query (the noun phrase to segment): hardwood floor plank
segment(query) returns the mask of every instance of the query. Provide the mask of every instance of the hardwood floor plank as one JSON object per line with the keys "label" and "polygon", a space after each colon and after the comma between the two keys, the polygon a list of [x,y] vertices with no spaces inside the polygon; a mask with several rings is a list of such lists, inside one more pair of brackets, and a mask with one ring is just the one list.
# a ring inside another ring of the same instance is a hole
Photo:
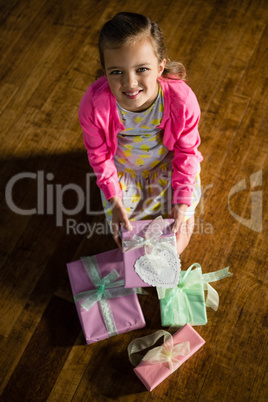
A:
{"label": "hardwood floor plank", "polygon": [[[62,222],[58,221],[58,227],[56,226],[58,217],[61,220],[59,213],[54,208],[54,215],[47,215],[45,208],[44,214],[34,215],[26,218],[30,220],[22,225],[22,232],[18,232],[18,237],[14,236],[14,239],[12,243],[12,227],[6,232],[10,234],[10,239],[14,249],[12,256],[2,262],[5,269],[0,272],[2,283],[5,283],[5,300],[1,306],[3,318],[2,323],[2,331],[8,334],[14,322],[17,318],[23,306],[22,300],[29,294],[38,280],[48,260],[53,254],[62,235],[65,236],[65,244],[73,234],[67,235],[66,218],[65,213]],[[87,165],[86,154],[84,160],[78,153],[75,159],[75,154],[68,158],[68,154],[63,159],[55,159],[57,170],[49,170],[56,174],[61,184],[72,182],[79,186],[84,195],[86,192],[86,181],[85,174],[80,176],[81,181],[77,182],[80,169],[83,164]],[[68,202],[64,201],[65,208],[72,209],[77,203],[75,191],[69,194]],[[74,218],[78,221],[91,223],[92,217],[85,215],[85,209],[80,214],[76,214]],[[29,197],[24,206],[28,204],[36,191],[36,183],[31,183],[28,189],[27,197]],[[12,300],[8,295],[13,292],[13,287],[19,281],[16,294],[16,301]],[[18,223],[21,218],[22,223],[24,217],[14,215]],[[65,162],[74,161],[74,165],[70,164],[67,170]],[[93,203],[92,207],[95,211],[98,206]],[[7,313],[10,309],[14,312],[11,316]],[[98,196],[94,199],[98,204]],[[54,203],[56,201],[54,192]],[[38,266],[38,272],[35,272]]]}
{"label": "hardwood floor plank", "polygon": [[[202,402],[215,400],[224,402],[230,400],[228,393],[228,388],[230,384],[233,380],[232,375],[233,373],[231,369],[221,366],[223,365],[213,363],[209,372],[207,376],[206,380],[209,385],[206,384],[206,386],[199,397],[198,401]],[[239,398],[235,401],[241,401],[246,399],[239,399]]]}
{"label": "hardwood floor plank", "polygon": [[[224,62],[224,54],[231,54],[224,47],[213,63],[214,67],[211,71],[213,77],[217,77],[217,82],[221,82],[221,86],[217,88],[217,94],[212,97],[204,102],[202,92],[198,91],[198,95],[202,109],[206,109],[206,103],[209,107],[201,119],[200,129],[202,140],[201,150],[204,152],[205,159],[202,164],[203,172],[209,172],[213,169],[216,175],[218,170],[206,165],[207,162],[214,164],[220,161],[220,154],[215,154],[215,150],[212,144],[217,142],[220,137],[221,133],[224,133],[224,145],[228,147],[228,140],[231,141],[236,132],[235,127],[233,132],[231,132],[232,127],[230,119],[236,118],[238,128],[244,114],[247,110],[247,101],[249,102],[250,98],[245,97],[233,94],[233,89],[240,80],[247,65],[246,63],[242,64],[241,60],[248,38],[252,36],[252,31],[249,29],[244,36],[242,41],[237,49],[237,53],[229,67],[222,82],[218,79],[219,75],[215,71],[221,71],[221,66],[227,65]],[[208,74],[208,80],[202,83],[202,87],[206,94],[213,94],[213,90],[206,84],[215,86],[215,82],[211,81]],[[263,27],[261,30],[255,30],[254,40],[258,41],[263,31]],[[208,143],[212,146],[213,154],[209,153]],[[226,126],[222,127],[223,122],[226,122]],[[228,41],[225,37],[225,42],[228,46]],[[230,129],[230,135],[226,136]],[[232,35],[236,38],[238,35]],[[206,177],[202,176],[204,181]],[[216,132],[219,128],[220,132]],[[232,111],[232,104],[234,108]],[[239,114],[240,109],[242,113]]]}
{"label": "hardwood floor plank", "polygon": [[[250,369],[252,374],[256,371],[263,352],[266,341],[265,336],[260,339],[259,330],[265,320],[266,311],[263,307],[263,303],[267,300],[267,284],[258,281],[251,275],[245,274],[239,282],[239,287],[233,301],[233,306],[229,313],[228,321],[235,323],[231,333],[226,325],[222,337],[226,341],[218,343],[215,362],[229,368],[236,368],[240,366],[242,370],[246,370],[246,365],[250,365]],[[238,356],[234,351],[239,350]],[[254,374],[250,377],[254,380]],[[252,329],[248,331],[249,326]],[[248,268],[246,264],[245,269]]]}
{"label": "hardwood floor plank", "polygon": [[150,394],[148,400],[169,400],[192,401],[197,401],[203,382],[203,373],[198,373],[195,367],[195,362],[199,359],[203,360],[202,351],[203,350],[197,351],[197,355],[192,357],[186,362],[174,373],[159,387],[153,390]]}
{"label": "hardwood floor plank", "polygon": [[[80,3],[77,10],[72,10],[72,16],[68,15],[70,12],[68,8],[69,6],[68,2],[63,2],[56,6],[57,10],[55,17],[55,25],[60,25],[60,32],[65,31],[68,36],[64,42],[60,47],[60,51],[51,53],[54,55],[53,63],[50,63],[50,72],[45,76],[33,95],[30,100],[30,104],[35,107],[41,107],[45,102],[58,83],[62,82],[63,74],[72,88],[82,90],[81,97],[90,83],[94,80],[95,72],[88,81],[86,87],[82,88],[75,86],[74,81],[79,78],[81,74],[85,71],[92,73],[92,58],[93,54],[97,59],[96,48],[96,43],[99,26],[94,23],[95,20],[106,20],[101,16],[106,10],[103,6],[103,2],[98,2],[98,4],[94,4],[94,11],[89,1]],[[85,11],[84,20],[77,21],[77,27],[71,29],[72,24],[68,17],[74,18],[76,13],[82,13],[80,7],[89,8],[90,12]],[[84,68],[79,62],[82,53]],[[83,45],[89,41],[91,45]],[[80,102],[76,102],[78,107]]]}
{"label": "hardwood floor plank", "polygon": [[[267,304],[267,284],[261,284],[249,275],[245,275],[240,281],[239,288],[234,299],[232,308],[229,313],[228,321],[225,327],[220,340],[217,346],[216,358],[210,369],[200,396],[200,400],[213,400],[215,391],[219,400],[227,401],[230,400],[240,401],[249,400],[250,392],[252,388],[254,379],[257,373],[259,365],[267,340],[260,335],[259,328],[262,327],[264,316],[266,313],[262,307],[265,299]],[[218,384],[217,381],[222,370],[227,371],[226,378],[221,379],[226,385]],[[214,364],[226,368],[219,371],[215,368]],[[236,387],[231,386],[236,381]],[[217,394],[220,389],[221,395]],[[232,326],[227,325],[232,322]]]}
{"label": "hardwood floor plank", "polygon": [[[202,4],[202,15],[199,15],[199,9],[201,2],[193,1],[187,3],[187,8],[182,1],[175,4],[179,6],[174,11],[173,2],[171,5],[171,11],[172,19],[171,24],[166,16],[163,21],[163,27],[164,31],[169,33],[166,37],[167,46],[169,58],[181,61],[185,65],[188,77],[188,84],[196,91],[197,85],[202,79],[205,71],[213,58],[214,52],[213,46],[219,47],[218,37],[222,35],[221,30],[215,30],[213,26],[216,14],[214,10],[216,2],[212,1],[208,2]],[[193,60],[197,63],[198,67],[197,71],[193,75],[192,64]],[[205,52],[205,63],[202,53]],[[160,23],[162,27],[162,19]],[[198,34],[202,31],[202,35]]]}
{"label": "hardwood floor plank", "polygon": [[[267,57],[263,56],[267,54],[267,44],[268,30],[267,25],[262,24],[265,26],[262,30],[262,35],[256,43],[252,57],[248,58],[249,62],[246,70],[241,80],[238,84],[237,91],[238,92],[246,96],[251,96],[257,88],[256,83],[256,79],[267,79],[268,74],[267,61]],[[246,43],[245,48],[250,48],[250,43]],[[268,15],[268,9],[267,12]]]}
{"label": "hardwood floor plank", "polygon": [[[41,4],[31,0],[26,6],[23,2],[18,2],[4,24],[3,39],[5,38],[4,44],[1,45],[3,50],[1,62],[3,68],[1,71],[1,79],[3,79],[19,65],[20,57],[23,57],[24,53],[31,45],[36,33],[41,27],[45,19],[42,13],[46,14],[45,9],[48,4],[49,6],[49,0],[43,0]],[[51,0],[52,4],[53,0]]]}
{"label": "hardwood floor plank", "polygon": [[[165,42],[168,52],[170,58],[172,58],[171,55],[172,50],[170,44],[177,41],[177,46],[180,48],[182,44],[180,40],[180,30],[181,32],[180,26],[191,8],[193,4],[192,0],[186,3],[180,0],[175,2],[171,1],[165,4],[165,10],[158,14],[155,19],[159,24],[165,35]],[[166,34],[168,31],[168,35]],[[176,38],[173,37],[176,36]]]}
{"label": "hardwood floor plank", "polygon": [[[74,396],[72,401],[80,401],[90,397],[91,400],[112,400],[115,398],[118,400],[139,400],[140,397],[147,401],[148,393],[141,382],[137,378],[133,372],[132,366],[128,360],[126,348],[127,348],[127,340],[129,337],[123,334],[113,338],[113,348],[110,347],[110,339],[105,340],[91,346],[93,350],[91,360],[95,362],[95,365],[88,365],[86,369]],[[140,336],[141,332],[139,329],[131,333],[132,337]],[[103,377],[102,368],[105,364],[105,387],[103,387]],[[132,395],[136,393],[139,395]]]}
{"label": "hardwood floor plank", "polygon": [[2,393],[26,348],[31,338],[31,337],[40,321],[40,319],[51,297],[49,296],[47,300],[42,300],[42,304],[39,299],[38,303],[31,303],[30,301],[26,303],[22,312],[13,327],[9,335],[10,336],[2,336],[3,340],[0,346],[0,372],[1,376],[0,391],[0,395]]}
{"label": "hardwood floor plank", "polygon": [[0,116],[2,112],[15,95],[19,88],[12,84],[4,84],[4,85],[0,87]]}
{"label": "hardwood floor plank", "polygon": [[20,59],[20,64],[4,79],[8,82],[12,82],[20,87],[11,105],[11,107],[15,109],[19,112],[21,112],[27,104],[35,90],[37,89],[40,82],[46,74],[55,56],[62,48],[70,37],[70,28],[54,26],[49,26],[42,30],[42,26],[39,32],[35,35],[36,39],[23,55]]}
{"label": "hardwood floor plank", "polygon": [[53,4],[53,24],[62,26],[79,27],[84,27],[90,30],[103,12],[106,7],[112,10],[112,8],[109,3],[109,1],[102,0],[97,2],[93,0],[82,0],[74,6],[72,0],[60,0]]}
{"label": "hardwood floor plank", "polygon": [[[206,340],[211,364],[206,378],[201,400],[206,400],[207,394],[212,398],[215,393],[220,393],[219,400],[244,400],[249,398],[249,393],[257,372],[263,377],[264,373],[259,366],[267,339],[265,328],[267,289],[267,270],[263,260],[267,259],[267,253],[262,233],[257,234],[253,231],[249,232],[247,228],[241,227],[233,245],[231,252],[226,254],[230,270],[235,275],[229,279],[229,284],[224,280],[214,284],[220,296],[220,308],[216,313],[208,310],[208,325],[202,328],[201,334]],[[225,381],[225,386],[220,389],[218,374],[214,369],[214,364],[220,365],[219,371],[230,371],[229,375],[230,381]],[[260,339],[260,327],[263,331]],[[237,378],[237,373],[239,373],[239,384]],[[222,325],[217,322],[218,318]],[[260,258],[262,263],[258,264]]]}
{"label": "hardwood floor plank", "polygon": [[[42,107],[42,112],[51,116],[50,121],[50,127],[60,129],[67,128],[70,118],[73,114],[78,112],[78,108],[77,106],[81,100],[81,91],[74,88],[68,85],[68,80],[66,83],[63,78],[60,83],[56,85],[54,89],[49,97]],[[66,101],[63,104],[63,99]]]}
{"label": "hardwood floor plank", "polygon": [[266,342],[265,351],[263,354],[262,359],[260,363],[259,368],[256,374],[254,381],[253,387],[252,387],[249,399],[252,400],[264,401],[268,399],[268,358],[267,354],[268,350],[267,344]]}
{"label": "hardwood floor plank", "polygon": [[46,400],[60,372],[78,334],[80,330],[80,326],[75,319],[76,317],[76,310],[74,306],[67,302],[58,298],[54,297],[48,306],[27,347],[2,394],[3,400],[7,396],[13,400],[21,400],[22,396],[24,400]]}
{"label": "hardwood floor plank", "polygon": [[[254,53],[256,45],[262,36],[265,24],[250,18],[250,11],[247,18],[244,17],[244,24],[238,23],[241,19],[240,14],[231,12],[229,18],[228,26],[224,29],[222,37],[218,44],[218,48],[215,53],[214,58],[208,69],[199,81],[196,87],[196,93],[200,102],[202,111],[206,114],[209,109],[210,105],[223,82],[228,78],[228,84],[229,90],[233,90],[233,86],[236,87],[243,76],[244,72],[248,67],[248,62]],[[193,77],[198,80],[199,75],[198,70],[198,62],[193,73]],[[252,94],[248,92],[247,96],[250,98]],[[203,132],[206,136],[206,131],[204,128]],[[201,127],[205,120],[201,121]],[[199,64],[202,63],[200,58]]]}
{"label": "hardwood floor plank", "polygon": [[[9,320],[4,328],[7,331],[13,319],[14,324],[9,334],[6,333],[7,338],[2,350],[4,359],[0,361],[0,365],[2,373],[2,387],[6,384],[25,349],[36,326],[40,320],[51,298],[61,287],[65,286],[64,295],[68,294],[68,297],[63,297],[73,305],[72,295],[67,273],[66,263],[71,261],[74,250],[81,244],[80,236],[75,236],[63,234],[57,233],[58,239],[54,241],[54,247],[49,247],[51,254],[44,255],[44,260],[46,264],[46,269],[42,270],[41,262],[39,257],[39,265],[32,266],[32,274],[34,278],[31,281],[31,286],[26,284],[24,290],[21,286],[16,293],[19,295],[25,290],[24,298],[21,297],[20,304],[14,307],[17,309],[10,314]],[[19,313],[19,306],[24,309]],[[82,255],[88,255],[85,251]],[[34,261],[38,261],[35,256]],[[78,316],[76,320],[78,323]]]}
{"label": "hardwood floor plank", "polygon": [[[70,163],[74,163],[74,171],[80,168],[84,175],[75,177],[72,173],[72,182],[82,186],[85,190],[86,180],[86,173],[90,171],[88,164],[86,153],[78,151],[83,147],[82,137],[77,143],[77,134],[72,131],[40,128],[37,133],[34,127],[30,130],[30,137],[27,142],[25,138],[24,144],[18,143],[17,148],[17,153],[22,153],[21,157],[14,160],[7,159],[2,166],[2,173],[1,182],[8,184],[18,174],[26,172],[25,179],[18,180],[10,190],[12,190],[10,197],[13,203],[23,211],[35,208],[37,214],[47,215],[47,206],[48,202],[44,200],[44,207],[38,207],[38,184],[47,199],[49,191],[47,186],[52,186],[50,193],[54,203],[56,199],[56,185],[63,187],[67,184],[66,170]],[[11,222],[6,227],[5,232],[0,234],[0,249],[11,251],[32,216],[22,216],[21,214],[12,212],[7,206],[11,204],[3,199],[2,204],[3,211],[7,213],[2,216],[3,222]],[[15,234],[12,225],[14,225],[19,228]],[[63,153],[68,149],[73,149],[73,152]],[[65,175],[63,170],[63,164],[65,164]],[[35,175],[30,179],[29,174]],[[26,143],[29,150],[25,150]],[[56,210],[54,204],[54,215]],[[24,151],[28,154],[23,155]],[[4,198],[4,191],[2,195]]]}
{"label": "hardwood floor plank", "polygon": [[[205,133],[202,137],[202,146],[200,146],[201,152],[203,153],[204,159],[201,165],[203,181],[205,186],[214,183],[224,160],[225,156],[229,149],[243,119],[245,115],[248,111],[249,99],[241,96],[231,94],[227,82],[217,93],[217,95],[212,102],[200,129],[201,133]],[[219,148],[219,137],[222,145]]]}
{"label": "hardwood floor plank", "polygon": [[[233,186],[245,177],[249,178],[251,174],[263,168],[266,157],[260,138],[265,138],[265,128],[262,124],[265,108],[265,100],[256,114],[257,105],[252,101],[249,106],[248,112],[243,120],[228,152],[220,173],[211,192],[207,202],[205,215],[213,224],[214,232],[210,239],[206,236],[199,236],[199,244],[202,240],[202,248],[198,244],[197,239],[191,243],[185,254],[185,260],[189,259],[189,264],[195,262],[191,258],[191,250],[195,250],[195,259],[199,255],[198,261],[202,261],[202,265],[205,272],[213,270],[213,264],[215,264],[215,269],[230,265],[230,271],[236,273],[237,278],[230,278],[221,282],[214,287],[219,291],[220,299],[220,309],[216,312],[208,312],[208,323],[206,327],[202,327],[200,333],[209,345],[209,352],[206,366],[204,372],[208,371],[216,349],[212,349],[223,343],[232,333],[235,318],[229,315],[229,310],[236,307],[232,299],[236,294],[245,295],[239,285],[247,270],[246,266],[252,252],[254,262],[258,257],[263,260],[264,256],[256,245],[260,246],[256,233],[248,228],[238,224],[231,215],[227,205],[228,193]],[[250,191],[236,204],[236,213],[242,217],[251,201]],[[247,370],[244,375],[240,375],[240,386],[247,383],[249,374]],[[239,387],[232,387],[229,396],[235,400]],[[239,337],[239,330],[233,338],[235,345],[232,351],[240,349],[237,344]],[[254,263],[250,272],[256,272],[257,267]],[[260,270],[256,284],[264,272]],[[263,92],[263,88],[259,88],[258,98]],[[251,328],[255,325],[251,322],[245,328]],[[215,392],[224,392],[215,386]],[[218,359],[217,364],[222,364],[222,360]],[[254,342],[258,342],[256,332]],[[253,306],[257,307],[257,302],[253,302]],[[234,351],[236,360],[238,354]],[[210,386],[207,382],[206,389]],[[254,124],[250,123],[254,118]],[[242,396],[248,397],[247,393]],[[239,367],[243,366],[242,361]],[[226,363],[225,367],[230,368]],[[206,209],[211,208],[211,212]],[[258,324],[262,326],[262,322]]]}
{"label": "hardwood floor plank", "polygon": [[[18,146],[18,142],[14,141],[19,138],[23,141],[29,128],[33,125],[32,121],[35,115],[38,111],[35,109],[26,107],[23,112],[24,113],[18,114],[15,110],[10,108],[7,106],[4,110],[1,116],[1,126],[2,132],[1,143],[2,141],[1,148],[2,152],[1,161],[1,169],[3,165],[6,158],[10,158],[15,155],[18,157],[22,156],[19,153],[15,152],[15,148]],[[27,149],[24,149],[25,154]],[[3,186],[1,186],[2,191]],[[12,136],[9,134],[12,133]]]}
{"label": "hardwood floor plank", "polygon": [[90,348],[86,345],[82,346],[84,342],[84,337],[81,333],[77,340],[76,344],[72,348],[65,363],[63,368],[60,373],[54,386],[47,400],[52,402],[57,401],[71,401],[79,384],[93,353],[93,348]]}
{"label": "hardwood floor plank", "polygon": [[36,2],[29,0],[27,6],[24,2],[11,0],[10,2],[1,1],[1,18],[0,20],[1,30],[3,30],[3,35],[1,35],[0,43],[1,53],[1,58],[5,59],[7,60],[6,56],[11,49],[13,43],[16,43],[21,34],[29,25],[35,17],[42,6],[44,2]]}
{"label": "hardwood floor plank", "polygon": [[[47,260],[54,250],[57,244],[57,232],[55,231],[53,236],[52,231],[54,227],[54,221],[46,225],[42,224],[42,218],[36,219],[29,224],[18,242],[16,252],[5,261],[4,269],[1,270],[1,283],[3,287],[3,300],[1,304],[1,335],[8,336],[14,324],[18,318],[30,294],[46,266]],[[40,226],[42,228],[42,232],[38,234]]]}
{"label": "hardwood floor plank", "polygon": [[[58,83],[62,82],[62,79],[68,77],[70,85],[75,88],[73,83],[75,79],[75,73],[78,77],[82,73],[76,66],[76,62],[81,44],[85,39],[86,33],[86,29],[67,29],[63,27],[60,29],[61,35],[61,39],[58,43],[59,48],[52,55],[54,59],[49,64],[46,60],[41,63],[47,65],[47,70],[29,100],[28,105],[40,109],[49,97]],[[83,88],[78,88],[75,89],[85,90]],[[74,65],[73,69],[70,68]]]}
{"label": "hardwood floor plank", "polygon": [[13,8],[16,6],[19,1],[20,0],[12,0],[8,2],[2,1],[1,1],[0,5],[1,9],[0,20],[0,24],[1,26],[8,17],[10,13],[12,13]]}
{"label": "hardwood floor plank", "polygon": [[[230,4],[227,8],[225,3],[219,4],[219,2],[211,1],[202,4],[198,2],[194,1],[189,8],[189,10],[182,20],[174,37],[169,44],[169,48],[172,52],[175,58],[182,60],[185,65],[188,72],[189,81],[195,92],[202,81],[203,77],[219,49],[223,46],[222,40],[224,36],[226,39],[225,45],[229,43],[228,37],[232,28],[232,20],[234,16],[233,9],[235,7],[234,3]],[[230,57],[231,53],[225,52],[225,58]],[[198,14],[201,6],[203,11],[201,16]],[[197,22],[198,26],[195,25]]]}
{"label": "hardwood floor plank", "polygon": [[[217,231],[217,222],[225,222],[224,227],[230,227],[231,223],[229,218],[230,214],[228,210],[228,193],[239,181],[263,168],[265,159],[265,151],[267,148],[266,126],[262,123],[266,112],[265,88],[262,84],[255,93],[241,124],[237,120],[237,131],[234,130],[235,138],[228,147],[224,144],[227,154],[223,153],[225,161],[215,161],[214,166],[206,167],[206,162],[210,164],[210,160],[214,152],[213,146],[211,147],[203,143],[202,151],[205,153],[205,159],[202,163],[202,173],[203,185],[214,185],[208,191],[209,194],[206,199],[206,204],[201,218],[212,224],[213,228]],[[196,239],[197,243],[193,244],[194,237],[191,241],[194,248],[203,252],[207,249],[205,245],[209,240],[208,236],[200,236]],[[225,125],[224,121],[220,118],[216,123]],[[198,245],[202,240],[203,244],[202,250]],[[210,176],[216,179],[215,184]],[[215,232],[213,238],[217,242]],[[211,122],[210,126],[212,131],[213,123]],[[215,138],[220,138],[220,132]],[[217,146],[215,141],[216,152],[218,152]],[[243,215],[243,211],[236,212]],[[226,238],[225,243],[231,240]],[[214,143],[209,141],[210,146]],[[215,212],[215,205],[217,205],[217,209]],[[257,104],[254,99],[258,99]],[[222,109],[224,109],[223,102],[222,103]],[[234,108],[232,112],[236,113]],[[230,230],[227,235],[230,236]],[[232,118],[236,117],[235,113]],[[229,137],[231,142],[232,136]],[[218,166],[216,169],[215,162]],[[228,178],[227,182],[224,178]],[[227,126],[225,126],[224,132]]]}

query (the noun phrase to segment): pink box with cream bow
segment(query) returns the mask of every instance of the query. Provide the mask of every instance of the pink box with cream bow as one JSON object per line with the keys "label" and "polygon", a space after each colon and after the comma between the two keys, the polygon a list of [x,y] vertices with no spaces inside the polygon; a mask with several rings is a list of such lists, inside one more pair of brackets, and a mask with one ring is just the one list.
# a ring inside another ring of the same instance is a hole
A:
{"label": "pink box with cream bow", "polygon": [[205,342],[203,338],[188,324],[187,324],[183,327],[173,335],[173,345],[175,346],[184,343],[188,343],[189,350],[181,355],[176,356],[174,360],[172,370],[167,362],[163,363],[159,363],[153,364],[148,361],[143,361],[133,369],[135,373],[149,391],[151,391],[170,375],[175,371],[187,360],[195,353],[200,349]]}

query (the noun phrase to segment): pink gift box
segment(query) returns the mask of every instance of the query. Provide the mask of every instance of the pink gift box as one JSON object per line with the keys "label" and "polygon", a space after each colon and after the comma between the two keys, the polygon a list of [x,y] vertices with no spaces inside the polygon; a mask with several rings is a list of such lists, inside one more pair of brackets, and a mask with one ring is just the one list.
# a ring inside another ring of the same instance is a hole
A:
{"label": "pink gift box", "polygon": [[[145,320],[138,299],[137,294],[134,293],[114,298],[106,299],[108,301],[116,328],[117,334],[128,332],[145,326]],[[76,302],[77,311],[87,344],[93,343],[109,337],[103,317],[103,313],[99,302],[97,302],[87,311],[82,307],[80,302]],[[88,275],[81,260],[67,264],[68,273],[72,290],[73,296],[86,291],[96,289]],[[94,256],[101,272],[101,279],[115,269],[119,275],[118,280],[124,279],[123,254],[119,249],[115,249]]]}
{"label": "pink gift box", "polygon": [[190,345],[190,353],[184,356],[176,356],[180,363],[174,363],[173,370],[171,371],[167,363],[152,364],[143,360],[134,370],[135,373],[149,391],[151,391],[171,374],[180,367],[180,365],[186,361],[190,357],[199,349],[200,349],[205,342],[203,338],[188,324],[187,324],[183,327],[173,335],[173,341],[174,345],[187,341],[189,341]]}
{"label": "pink gift box", "polygon": [[[125,288],[140,287],[151,287],[151,285],[143,281],[140,277],[135,271],[134,265],[137,259],[146,254],[143,246],[133,250],[125,251],[125,248],[123,246],[123,255],[125,271]],[[133,228],[131,232],[122,227],[122,241],[128,241],[133,239],[134,234],[139,236],[144,237],[145,230],[152,221],[150,220],[143,220],[141,221],[132,221],[131,224]],[[169,226],[168,226],[162,230],[163,233],[160,238],[162,239],[167,238],[174,238],[174,248],[176,245],[176,239],[175,234],[171,230],[174,219],[165,219],[164,222],[169,222]],[[155,224],[156,231],[159,227],[157,221]]]}

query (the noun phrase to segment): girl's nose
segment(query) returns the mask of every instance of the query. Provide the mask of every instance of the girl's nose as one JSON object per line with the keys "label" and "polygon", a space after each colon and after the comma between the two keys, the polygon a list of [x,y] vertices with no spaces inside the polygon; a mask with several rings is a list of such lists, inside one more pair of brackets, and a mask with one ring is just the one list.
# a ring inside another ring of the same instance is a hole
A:
{"label": "girl's nose", "polygon": [[128,87],[129,89],[134,88],[137,86],[137,81],[136,77],[134,73],[125,73],[124,76],[124,86]]}

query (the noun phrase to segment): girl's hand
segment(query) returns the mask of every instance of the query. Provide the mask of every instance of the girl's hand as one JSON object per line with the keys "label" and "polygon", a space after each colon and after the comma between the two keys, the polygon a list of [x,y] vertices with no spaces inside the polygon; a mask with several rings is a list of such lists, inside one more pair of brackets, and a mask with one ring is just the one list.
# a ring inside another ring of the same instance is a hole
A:
{"label": "girl's hand", "polygon": [[113,237],[119,248],[122,250],[122,245],[121,240],[119,236],[120,225],[123,224],[126,229],[130,231],[132,230],[132,227],[128,218],[126,209],[125,208],[123,204],[122,200],[119,196],[115,196],[110,199],[109,200],[112,205],[112,211],[113,215],[112,218],[112,229]]}
{"label": "girl's hand", "polygon": [[172,232],[175,233],[177,238],[179,237],[180,232],[182,225],[184,221],[186,211],[188,207],[188,205],[184,204],[174,204],[174,205],[170,213],[170,217],[174,219],[175,221],[172,228]]}

